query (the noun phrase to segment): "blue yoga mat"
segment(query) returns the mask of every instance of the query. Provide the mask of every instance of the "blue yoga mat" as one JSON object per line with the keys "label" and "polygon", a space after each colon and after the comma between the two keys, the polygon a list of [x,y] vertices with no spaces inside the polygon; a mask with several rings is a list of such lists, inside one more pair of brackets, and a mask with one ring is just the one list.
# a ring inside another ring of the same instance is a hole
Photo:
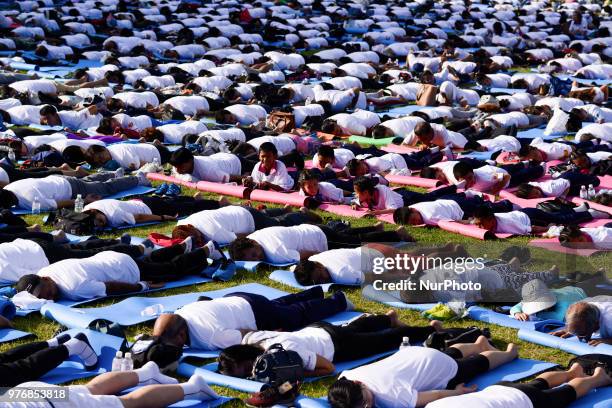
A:
{"label": "blue yoga mat", "polygon": [[3,328],[1,329],[0,330],[0,343],[3,343],[23,338],[31,336],[33,336],[33,334],[10,328]]}
{"label": "blue yoga mat", "polygon": [[564,326],[564,322],[555,320],[533,321],[520,321],[508,315],[502,314],[486,308],[478,306],[473,306],[469,308],[468,313],[469,317],[475,320],[498,325],[517,329],[536,330],[543,331],[541,330],[549,331],[560,328]]}
{"label": "blue yoga mat", "polygon": [[556,139],[560,137],[559,135],[545,135],[544,132],[545,128],[532,128],[532,129],[521,131],[518,132],[516,137],[519,138],[533,139],[538,138],[538,137],[543,139],[544,140],[552,140]]}
{"label": "blue yoga mat", "polygon": [[66,361],[56,368],[43,376],[40,381],[52,384],[59,384],[85,378],[93,377],[111,370],[112,361],[115,356],[116,352],[120,347],[123,339],[113,336],[90,330],[78,329],[80,330],[69,330],[65,332],[73,335],[82,332],[86,334],[94,350],[99,357],[99,368],[92,371],[86,371],[82,363],[76,357]]}
{"label": "blue yoga mat", "polygon": [[462,153],[460,154],[460,158],[468,158],[480,160],[490,160],[494,152],[487,151],[483,152],[473,151],[472,152],[466,153]]}
{"label": "blue yoga mat", "polygon": [[191,400],[187,400],[175,403],[169,406],[169,408],[215,408],[219,406],[235,399],[235,398],[220,396],[219,398],[212,400],[203,401]]}
{"label": "blue yoga mat", "polygon": [[[494,94],[506,94],[513,95],[519,93],[524,93],[528,91],[525,89],[503,88],[493,87],[489,89],[488,89],[487,93]],[[479,86],[475,87],[474,88],[474,89],[479,91],[483,91],[483,88]]]}
{"label": "blue yoga mat", "polygon": [[[180,280],[166,283],[165,287],[152,289],[145,292],[140,292],[128,293],[115,296],[109,296],[94,298],[86,300],[78,301],[64,299],[56,302],[44,305],[40,312],[47,317],[54,318],[47,315],[45,310],[59,308],[59,310],[63,310],[63,308],[70,308],[81,305],[108,298],[117,297],[121,297],[139,295],[158,292],[164,290],[211,282],[211,279],[201,276],[189,276]],[[23,309],[19,309],[16,315],[24,317],[39,310]],[[68,327],[83,327],[81,326],[72,326],[65,324]],[[73,309],[76,310],[83,310],[81,309]]]}
{"label": "blue yoga mat", "polygon": [[[295,277],[293,272],[289,270],[276,270],[270,274],[269,278],[277,282],[282,283],[288,286],[302,290],[308,289],[315,286],[319,286],[326,292],[328,292],[332,286],[339,286],[333,283],[322,284],[318,285],[304,286],[298,283]],[[360,286],[358,285],[350,285],[353,286]]]}
{"label": "blue yoga mat", "polygon": [[248,292],[262,295],[272,299],[288,294],[285,292],[255,283],[226,288],[220,290],[160,297],[131,297],[111,305],[97,308],[72,308],[68,306],[59,304],[46,304],[41,311],[43,315],[71,328],[82,328],[87,327],[95,320],[107,320],[124,326],[128,326],[146,322],[155,319],[157,315],[141,315],[142,311],[149,306],[162,305],[164,312],[172,312],[187,304],[194,302],[201,296],[207,296],[211,298],[218,298],[233,292]]}
{"label": "blue yoga mat", "polygon": [[564,339],[549,334],[527,329],[520,329],[517,336],[522,340],[527,341],[549,347],[555,348],[572,354],[579,355],[598,353],[612,355],[612,345],[604,344],[600,344],[596,346],[591,346],[586,343],[581,342],[575,337]]}
{"label": "blue yoga mat", "polygon": [[423,106],[417,105],[407,105],[405,106],[400,106],[391,108],[385,111],[375,112],[381,117],[385,115],[392,116],[398,116],[409,115],[424,108]]}
{"label": "blue yoga mat", "polygon": [[568,408],[612,408],[612,387],[608,386],[608,387],[601,388],[593,390],[590,393],[571,404],[570,404]]}
{"label": "blue yoga mat", "polygon": [[362,289],[362,296],[369,300],[378,302],[386,305],[392,307],[403,309],[408,309],[420,311],[425,311],[430,309],[436,305],[436,303],[418,304],[411,304],[405,303],[400,300],[399,294],[392,295],[386,292],[382,291],[377,291],[370,285],[367,286]]}
{"label": "blue yoga mat", "polygon": [[595,84],[599,86],[612,84],[612,79],[593,79],[577,78],[572,76],[566,75],[557,75],[558,78],[562,80],[570,79],[570,80],[578,82],[580,84],[587,85],[591,85]]}

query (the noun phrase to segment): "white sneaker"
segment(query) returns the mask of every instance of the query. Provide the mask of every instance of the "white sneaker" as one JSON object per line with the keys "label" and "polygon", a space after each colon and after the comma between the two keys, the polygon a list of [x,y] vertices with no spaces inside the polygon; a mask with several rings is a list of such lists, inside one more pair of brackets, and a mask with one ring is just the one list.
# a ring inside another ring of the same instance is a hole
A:
{"label": "white sneaker", "polygon": [[154,163],[145,163],[138,171],[146,174],[149,173],[155,173],[159,171],[159,166],[158,166]]}

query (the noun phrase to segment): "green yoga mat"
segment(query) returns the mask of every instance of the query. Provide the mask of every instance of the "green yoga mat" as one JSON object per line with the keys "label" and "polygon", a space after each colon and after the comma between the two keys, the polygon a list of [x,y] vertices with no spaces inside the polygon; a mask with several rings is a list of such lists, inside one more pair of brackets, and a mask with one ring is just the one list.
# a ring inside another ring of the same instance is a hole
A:
{"label": "green yoga mat", "polygon": [[395,137],[377,139],[361,136],[350,136],[348,140],[351,142],[356,142],[362,145],[373,145],[378,147],[387,145],[391,144]]}

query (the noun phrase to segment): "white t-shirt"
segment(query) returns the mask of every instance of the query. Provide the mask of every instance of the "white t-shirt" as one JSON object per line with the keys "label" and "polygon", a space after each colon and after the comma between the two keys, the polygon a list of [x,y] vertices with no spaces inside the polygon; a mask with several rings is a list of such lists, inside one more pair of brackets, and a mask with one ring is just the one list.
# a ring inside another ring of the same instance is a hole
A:
{"label": "white t-shirt", "polygon": [[281,344],[285,350],[289,350],[297,352],[302,359],[304,369],[307,371],[315,371],[316,365],[317,355],[323,357],[329,361],[333,361],[335,350],[331,337],[327,331],[323,329],[314,327],[308,327],[294,332],[260,331],[247,333],[242,340],[242,344],[246,344],[257,345],[265,349],[277,343]]}
{"label": "white t-shirt", "polygon": [[581,232],[586,234],[592,239],[593,243],[596,248],[605,249],[612,249],[612,228],[602,226],[594,228],[581,228]]}
{"label": "white t-shirt", "polygon": [[318,262],[326,268],[330,275],[334,283],[349,285],[361,284],[364,280],[364,273],[369,272],[373,270],[373,259],[376,257],[383,257],[381,253],[371,248],[364,247],[347,249],[343,248],[326,251],[309,257],[309,261]]}
{"label": "white t-shirt", "polygon": [[119,282],[136,284],[140,279],[140,271],[135,261],[128,255],[111,251],[105,251],[88,258],[82,259],[69,259],[60,261],[40,270],[37,274],[42,277],[49,277],[57,284],[62,298],[77,300],[106,296],[106,289],[105,282]]}
{"label": "white t-shirt", "polygon": [[205,97],[194,95],[190,96],[177,96],[170,98],[163,102],[163,105],[169,105],[176,109],[185,115],[192,116],[199,112],[205,112],[209,111],[209,105],[207,100]]}
{"label": "white t-shirt", "polygon": [[454,201],[450,200],[439,199],[431,202],[422,202],[411,205],[410,208],[417,210],[420,213],[424,223],[430,225],[435,225],[440,221],[448,220],[451,221],[458,221],[462,219],[464,215],[464,213],[460,206]]}
{"label": "white t-shirt", "polygon": [[407,165],[405,160],[400,154],[394,153],[388,153],[384,155],[379,157],[371,157],[365,160],[370,169],[370,173],[379,173],[389,171],[393,169],[399,169],[397,170],[407,169]]}
{"label": "white t-shirt", "polygon": [[[486,192],[501,180],[505,175],[510,174],[505,170],[499,167],[488,165],[486,165],[479,168],[473,170],[475,183],[471,188],[472,189],[483,192]],[[506,184],[503,188],[508,187],[509,179]]]}
{"label": "white t-shirt", "polygon": [[571,185],[570,181],[560,178],[541,182],[529,182],[528,184],[539,188],[543,192],[544,196],[549,197],[553,197],[564,196],[567,191]]}
{"label": "white t-shirt", "polygon": [[[345,202],[344,192],[343,190],[328,182],[318,182],[318,194],[324,202],[341,203]],[[302,197],[306,195],[302,189],[301,189],[299,193]]]}
{"label": "white t-shirt", "polygon": [[376,210],[387,209],[396,209],[404,206],[404,201],[402,196],[398,193],[394,191],[390,188],[384,185],[375,185],[375,188],[378,193],[378,198],[373,208]]}
{"label": "white t-shirt", "polygon": [[[340,168],[344,168],[349,161],[355,158],[355,156],[353,152],[347,149],[341,148],[334,148],[334,161],[331,167]],[[314,166],[319,168],[319,160],[318,153],[315,153],[312,160]]]}
{"label": "white t-shirt", "polygon": [[530,234],[532,229],[531,226],[531,220],[526,214],[520,211],[513,211],[505,213],[495,213],[495,216],[497,223],[495,232],[522,235]]}
{"label": "white t-shirt", "polygon": [[281,187],[285,190],[290,190],[294,185],[294,179],[290,176],[286,167],[281,161],[277,160],[274,168],[267,174],[262,170],[261,162],[255,165],[252,171],[251,176],[255,183],[268,182],[277,185]]}
{"label": "white t-shirt", "polygon": [[151,163],[156,159],[161,164],[161,157],[156,147],[152,145],[143,143],[134,144],[126,143],[118,143],[108,146],[107,148],[113,160],[115,160],[123,169],[136,169],[147,163]]}
{"label": "white t-shirt", "polygon": [[255,231],[255,225],[253,217],[249,211],[243,207],[239,206],[227,206],[214,210],[206,210],[195,213],[184,219],[179,221],[176,225],[191,225],[204,234],[207,240],[214,240],[221,244],[227,244],[235,240],[238,234],[248,234]]}
{"label": "white t-shirt", "polygon": [[132,225],[136,224],[135,216],[141,214],[151,215],[152,213],[150,208],[144,203],[138,200],[133,200],[123,201],[112,199],[103,199],[101,200],[95,201],[85,206],[83,211],[92,210],[97,210],[104,214],[107,218],[108,226],[115,227],[125,225]]}
{"label": "white t-shirt", "polygon": [[41,269],[49,265],[49,262],[41,246],[34,241],[23,239],[16,239],[14,241],[0,244],[0,281],[17,282],[22,276],[38,272]]}
{"label": "white t-shirt", "polygon": [[[65,400],[54,400],[52,405],[49,401],[8,402],[0,402],[0,408],[102,408],[121,408],[124,406],[118,396],[112,395],[93,395],[85,385],[70,385],[68,388],[69,398]],[[42,382],[35,381],[20,384],[19,387],[32,389],[51,388],[59,388],[59,386]]]}
{"label": "white t-shirt", "polygon": [[7,172],[2,168],[0,166],[0,183],[8,184],[10,183],[10,179]]}
{"label": "white t-shirt", "polygon": [[212,350],[223,349],[233,345],[240,344],[242,339],[241,329],[257,330],[254,313],[250,305],[245,299],[235,296],[229,296],[210,300],[191,303],[179,309],[175,313],[184,318],[187,322],[189,330],[190,345],[192,348]]}
{"label": "white t-shirt", "polygon": [[451,357],[435,349],[420,347],[406,347],[391,356],[377,362],[343,372],[339,375],[349,380],[362,382],[373,393],[375,406],[381,408],[415,408],[417,401],[418,393],[429,391],[446,389],[448,383],[457,373],[458,365]]}
{"label": "white t-shirt", "polygon": [[430,403],[424,407],[429,408],[454,408],[459,407],[482,408],[533,408],[533,404],[525,393],[515,388],[498,385],[494,385],[486,388],[481,391],[450,397],[440,399]]}
{"label": "white t-shirt", "polygon": [[72,189],[70,183],[64,178],[60,176],[48,176],[48,177],[37,179],[29,178],[16,181],[11,183],[3,188],[14,193],[18,199],[18,207],[25,209],[31,209],[33,201],[38,198],[41,210],[57,209],[57,205],[56,201],[68,200],[72,198]]}
{"label": "white t-shirt", "polygon": [[261,244],[268,262],[277,263],[299,262],[300,258],[300,251],[313,251],[322,252],[328,249],[327,239],[322,230],[318,227],[313,225],[303,224],[303,225],[288,227],[271,227],[262,229],[251,234],[247,237]]}

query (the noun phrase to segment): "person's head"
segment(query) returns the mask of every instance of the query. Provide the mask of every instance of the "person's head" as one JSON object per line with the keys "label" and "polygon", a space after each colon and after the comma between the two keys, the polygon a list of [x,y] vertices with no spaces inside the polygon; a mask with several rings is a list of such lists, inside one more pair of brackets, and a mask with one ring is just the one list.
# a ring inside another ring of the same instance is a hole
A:
{"label": "person's head", "polygon": [[109,112],[118,112],[125,108],[125,105],[123,101],[117,98],[109,98],[106,103],[106,106]]}
{"label": "person's head", "polygon": [[465,181],[465,188],[471,187],[475,183],[475,179],[474,172],[472,168],[469,164],[460,161],[453,166],[453,175],[457,181]]}
{"label": "person's head", "polygon": [[177,239],[184,240],[189,237],[192,237],[193,241],[195,247],[199,247],[203,246],[206,242],[206,238],[203,233],[191,224],[185,224],[183,225],[177,225],[172,231],[171,235],[173,239]]}
{"label": "person's head", "polygon": [[474,224],[478,227],[484,229],[488,231],[494,232],[497,226],[497,221],[495,217],[494,212],[488,207],[482,206],[478,207],[474,213]]}
{"label": "person's head", "polygon": [[432,179],[438,180],[444,183],[447,183],[448,181],[444,173],[441,169],[434,167],[424,167],[421,171],[419,175],[423,178]]}
{"label": "person's head", "polygon": [[57,126],[61,125],[61,120],[55,107],[51,105],[44,105],[40,110],[40,124],[44,125],[53,126]]}
{"label": "person's head", "polygon": [[35,50],[35,55],[39,56],[40,57],[47,57],[49,52],[48,48],[46,46],[42,45],[38,45]]}
{"label": "person's head", "polygon": [[93,223],[95,227],[99,228],[103,228],[107,226],[108,224],[108,219],[105,214],[98,210],[94,209],[90,209],[82,212],[93,215]]}
{"label": "person's head", "polygon": [[394,136],[394,132],[389,128],[381,124],[374,126],[372,130],[372,137],[375,139],[381,139],[385,138],[392,137]]}
{"label": "person's head", "polygon": [[17,292],[21,292],[25,291],[40,299],[55,300],[59,298],[60,294],[58,286],[50,277],[43,277],[33,274],[29,274],[21,277],[15,285],[15,289]]}
{"label": "person's head", "polygon": [[163,142],[164,140],[164,134],[158,129],[154,127],[147,127],[140,132],[140,136],[146,140],[148,142],[153,142],[156,140]]}
{"label": "person's head", "polygon": [[325,266],[318,262],[308,260],[304,260],[297,264],[294,270],[294,275],[297,282],[304,286],[332,283],[332,278],[329,272]]}
{"label": "person's head", "polygon": [[321,145],[317,152],[319,167],[324,168],[328,164],[333,165],[335,161],[335,154],[334,150],[331,146],[327,145]]}
{"label": "person's head", "polygon": [[13,207],[14,206],[18,205],[18,199],[16,195],[12,192],[8,190],[4,189],[0,189],[0,209],[9,209]]}
{"label": "person's head", "polygon": [[369,173],[369,167],[365,160],[357,159],[352,159],[347,162],[346,166],[351,176],[356,177],[360,177],[365,175]]}
{"label": "person's head", "polygon": [[71,166],[71,167],[75,167],[80,164],[86,161],[86,151],[82,147],[75,145],[71,146],[68,146],[63,150],[62,155],[63,160]]}
{"label": "person's head", "polygon": [[121,126],[120,125],[118,121],[112,117],[105,117],[100,120],[97,130],[96,128],[96,133],[103,135],[112,135],[117,127]]}
{"label": "person's head", "polygon": [[580,302],[570,305],[566,313],[566,317],[567,331],[575,335],[582,341],[589,341],[594,333],[600,329],[600,311],[596,306],[586,302]]}
{"label": "person's head", "polygon": [[310,170],[306,169],[301,172],[298,181],[298,183],[302,192],[309,197],[313,197],[317,195],[319,191],[319,182],[320,178],[318,174]]}
{"label": "person's head", "polygon": [[174,152],[171,156],[169,162],[176,170],[178,174],[189,174],[193,173],[194,167],[194,157],[191,151],[183,147],[181,147]]}
{"label": "person's head", "polygon": [[361,205],[364,206],[374,205],[376,201],[376,186],[377,182],[373,178],[361,176],[356,179],[353,184],[355,193],[358,198]]}
{"label": "person's head", "polygon": [[189,342],[189,331],[187,323],[184,318],[177,314],[172,314],[167,313],[159,315],[155,322],[152,334],[158,337],[167,343],[174,345],[181,348]]}
{"label": "person's head", "polygon": [[591,165],[591,162],[585,151],[581,150],[578,150],[571,153],[570,158],[571,163],[578,167],[580,169],[590,169]]}
{"label": "person's head", "polygon": [[542,190],[538,187],[531,185],[528,183],[521,183],[518,187],[515,193],[516,196],[521,198],[530,199],[539,198],[543,198],[544,194]]}
{"label": "person's head", "polygon": [[422,217],[418,210],[408,207],[400,207],[393,212],[393,219],[396,224],[401,225],[422,225],[424,222]]}
{"label": "person's head", "polygon": [[248,261],[265,261],[265,253],[262,246],[256,241],[246,237],[238,238],[231,243],[229,247],[229,252],[231,259],[235,260]]}
{"label": "person's head", "polygon": [[541,151],[535,147],[527,145],[520,148],[519,153],[518,151],[519,157],[523,160],[531,160],[535,161],[540,162],[544,161],[544,156],[543,156]]}
{"label": "person's head", "polygon": [[220,352],[218,360],[218,372],[223,375],[241,378],[248,378],[252,373],[254,364],[256,360],[264,351],[264,349],[256,345],[244,344],[229,346]]}
{"label": "person's head", "polygon": [[337,123],[336,121],[331,119],[326,119],[323,123],[321,127],[321,131],[324,133],[331,134],[338,136],[342,135],[344,133],[342,129]]}
{"label": "person's head", "polygon": [[98,145],[92,145],[86,149],[85,155],[86,161],[91,165],[95,167],[99,167],[103,165],[108,161],[112,160],[112,156],[106,147]]}
{"label": "person's head", "polygon": [[367,387],[365,384],[357,381],[352,381],[345,378],[340,378],[332,384],[328,391],[328,401],[332,408],[354,408],[373,407],[375,406],[374,395]]}
{"label": "person's head", "polygon": [[572,247],[577,247],[582,244],[586,244],[591,242],[588,235],[582,232],[579,226],[573,225],[565,226],[561,231],[559,237],[559,241],[563,246]]}
{"label": "person's head", "polygon": [[426,122],[418,122],[414,129],[414,133],[420,142],[426,145],[430,145],[433,140],[434,136],[434,131],[430,123]]}
{"label": "person's head", "polygon": [[276,147],[273,143],[269,142],[265,142],[260,145],[258,155],[260,161],[265,170],[270,171],[275,166],[278,156],[278,152]]}

